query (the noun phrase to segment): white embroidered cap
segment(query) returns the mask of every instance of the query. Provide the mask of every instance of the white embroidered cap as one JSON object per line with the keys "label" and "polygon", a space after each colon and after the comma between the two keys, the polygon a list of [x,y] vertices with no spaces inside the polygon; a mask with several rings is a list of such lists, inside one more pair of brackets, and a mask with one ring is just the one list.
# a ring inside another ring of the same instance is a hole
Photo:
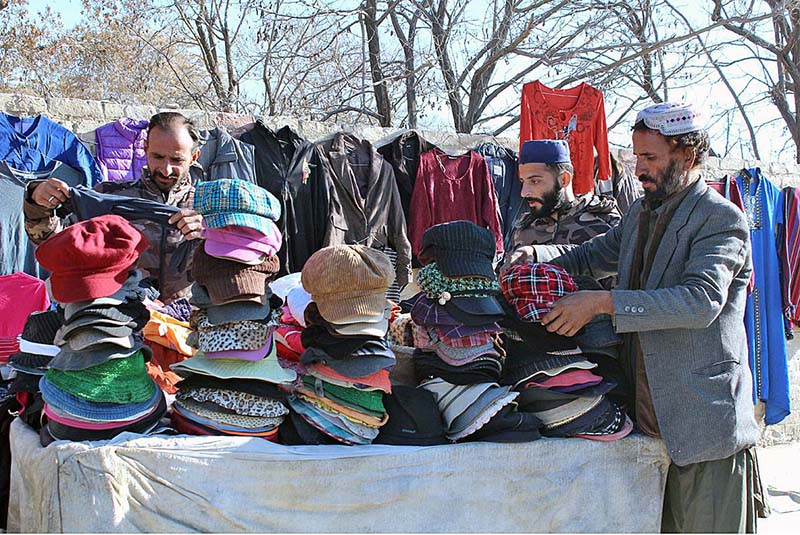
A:
{"label": "white embroidered cap", "polygon": [[680,135],[705,129],[702,113],[690,104],[676,103],[661,103],[647,107],[638,113],[634,124],[638,124],[641,120],[650,129],[657,130],[662,134],[668,136]]}

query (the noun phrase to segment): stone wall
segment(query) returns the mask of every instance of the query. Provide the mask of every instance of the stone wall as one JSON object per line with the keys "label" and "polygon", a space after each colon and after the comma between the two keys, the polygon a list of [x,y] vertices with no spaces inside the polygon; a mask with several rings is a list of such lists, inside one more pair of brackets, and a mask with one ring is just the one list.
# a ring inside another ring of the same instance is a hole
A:
{"label": "stone wall", "polygon": [[[24,116],[43,114],[77,133],[89,131],[125,116],[136,118],[148,118],[158,111],[164,111],[151,106],[133,106],[103,101],[89,101],[60,98],[44,98],[13,94],[0,94],[0,112]],[[800,328],[798,338],[787,343],[791,383],[791,396],[794,413],[780,424],[765,428],[761,445],[770,445],[800,441]],[[306,139],[317,140],[342,129],[372,141],[377,141],[399,131],[394,129],[330,122],[323,123],[288,117],[269,117],[264,119],[269,126],[278,128],[288,124]],[[750,162],[738,160],[710,158],[707,166],[717,175],[735,174],[744,167],[760,166],[765,175],[778,187],[800,186],[800,167],[792,162]],[[424,131],[424,137],[446,150],[460,152],[473,148],[480,142],[492,141],[516,150],[518,140],[511,138]],[[231,128],[253,122],[253,116],[189,109],[177,110],[192,118],[202,128],[222,125]],[[633,168],[634,158],[629,150],[616,151],[620,158],[629,168]]]}

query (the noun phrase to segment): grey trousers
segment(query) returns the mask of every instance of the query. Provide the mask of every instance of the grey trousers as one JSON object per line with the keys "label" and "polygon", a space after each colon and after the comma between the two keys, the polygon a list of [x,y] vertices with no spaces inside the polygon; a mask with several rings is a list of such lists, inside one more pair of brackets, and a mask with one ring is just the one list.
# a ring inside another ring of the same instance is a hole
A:
{"label": "grey trousers", "polygon": [[765,494],[762,489],[755,448],[748,448],[724,459],[703,462],[681,467],[671,463],[668,472],[663,510],[661,532],[666,533],[756,533],[757,516],[765,517],[769,514]]}

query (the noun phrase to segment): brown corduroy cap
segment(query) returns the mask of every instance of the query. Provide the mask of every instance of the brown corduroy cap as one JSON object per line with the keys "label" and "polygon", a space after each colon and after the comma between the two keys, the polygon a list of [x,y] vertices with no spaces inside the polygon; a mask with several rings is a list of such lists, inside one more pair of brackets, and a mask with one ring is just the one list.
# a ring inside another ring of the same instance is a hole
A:
{"label": "brown corduroy cap", "polygon": [[301,279],[304,289],[310,293],[324,319],[333,323],[342,324],[357,318],[362,322],[365,315],[383,316],[385,305],[385,293],[394,280],[394,270],[388,257],[382,252],[360,245],[334,245],[319,250],[308,259],[303,267]]}
{"label": "brown corduroy cap", "polygon": [[260,296],[265,295],[267,284],[279,270],[279,259],[275,256],[268,256],[262,264],[248,265],[233,261],[213,257],[207,254],[203,247],[197,247],[194,254],[192,266],[192,275],[196,282],[206,288],[213,304],[218,305],[232,301],[241,295]]}

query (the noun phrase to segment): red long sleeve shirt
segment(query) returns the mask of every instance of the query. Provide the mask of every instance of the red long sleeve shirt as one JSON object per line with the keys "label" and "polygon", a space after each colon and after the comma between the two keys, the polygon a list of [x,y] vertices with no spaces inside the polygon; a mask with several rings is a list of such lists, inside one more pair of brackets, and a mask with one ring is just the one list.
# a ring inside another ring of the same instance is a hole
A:
{"label": "red long sleeve shirt", "polygon": [[525,141],[536,139],[568,139],[572,163],[575,171],[573,182],[573,190],[577,196],[594,190],[594,149],[598,155],[598,179],[603,180],[610,178],[610,161],[603,93],[585,82],[569,89],[551,89],[537,80],[523,85],[520,118],[520,148]]}
{"label": "red long sleeve shirt", "polygon": [[503,252],[503,239],[499,219],[496,192],[484,158],[474,151],[458,156],[449,155],[436,148],[420,154],[420,160],[410,205],[409,234],[413,256],[417,255],[421,248],[422,236],[427,229],[437,224],[459,220],[468,220],[490,230],[495,237],[498,254]]}

